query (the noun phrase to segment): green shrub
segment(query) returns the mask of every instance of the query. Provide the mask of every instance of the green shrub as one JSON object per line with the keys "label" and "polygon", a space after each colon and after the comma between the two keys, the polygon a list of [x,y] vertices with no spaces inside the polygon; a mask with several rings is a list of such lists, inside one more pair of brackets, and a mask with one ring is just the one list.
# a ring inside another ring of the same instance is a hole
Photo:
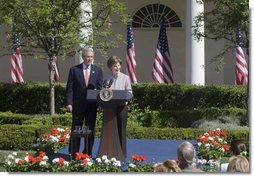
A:
{"label": "green shrub", "polygon": [[31,150],[32,146],[32,144],[36,143],[37,138],[42,134],[51,130],[54,126],[50,125],[51,126],[39,125],[22,125],[10,124],[0,125],[0,132],[2,132],[0,135],[0,149],[3,150]]}
{"label": "green shrub", "polygon": [[21,124],[32,125],[36,124],[49,125],[56,125],[67,126],[71,126],[72,116],[70,113],[62,114],[48,115],[50,114],[29,115],[21,114],[17,114],[9,112],[0,112],[0,125],[3,124],[16,124],[23,125]]}
{"label": "green shrub", "polygon": [[168,111],[170,110],[162,111],[151,111],[151,110],[147,108],[143,110],[135,110],[130,111],[129,116],[129,120],[136,121],[140,125],[146,127],[157,127],[164,128],[169,127],[186,128],[191,127],[191,126],[195,121],[204,120],[215,120],[223,116],[228,116],[231,120],[232,121],[235,117],[239,117],[240,119],[239,125],[248,125],[248,122],[246,118],[247,117],[245,109],[235,108],[228,108],[223,109],[217,108],[212,108],[202,109],[190,110]]}
{"label": "green shrub", "polygon": [[32,118],[30,115],[20,114],[14,114],[10,112],[0,112],[0,125],[5,124],[17,124],[22,125],[24,121],[26,121]]}
{"label": "green shrub", "polygon": [[[215,129],[218,127],[222,128],[220,129],[235,130],[249,130],[249,127],[247,126],[241,126],[240,124],[240,120],[236,118],[232,119],[232,117],[220,117],[219,119],[215,120],[199,120],[194,122],[191,127],[193,128],[204,129],[204,128]],[[227,121],[224,120],[227,119]]]}
{"label": "green shrub", "polygon": [[[171,85],[164,84],[141,83],[137,84],[133,84],[134,99],[129,105],[131,108],[133,103],[140,109],[142,110],[148,107],[152,110],[186,110],[203,109],[212,107],[223,108],[221,109],[235,107],[243,109],[247,109],[247,91],[246,87],[242,86],[215,85],[201,86],[182,84],[169,84]],[[34,114],[49,114],[49,88],[48,83],[34,83],[18,84],[0,83],[0,112],[10,111],[15,113]],[[57,84],[55,87],[55,107],[56,113],[64,113],[65,109],[65,84]]]}
{"label": "green shrub", "polygon": [[[50,131],[53,127],[57,127],[50,125],[13,125],[8,124],[4,125],[0,125],[0,132],[2,132],[0,135],[0,150],[31,150],[32,144],[36,143],[37,138],[42,134]],[[136,126],[132,125],[127,127],[127,137],[134,139],[152,139],[175,140],[196,140],[198,136],[204,132],[204,129],[180,128],[155,128],[149,127],[151,128]],[[236,139],[241,139],[247,142],[249,141],[249,130],[229,130],[229,140]],[[96,137],[100,137],[100,131],[98,126],[96,129]]]}
{"label": "green shrub", "polygon": [[214,85],[201,86],[180,84],[169,84],[171,85],[164,84],[160,84],[142,83],[133,85],[134,98],[134,102],[138,103],[140,110],[148,107],[153,110],[170,110],[201,109],[213,107],[224,108],[236,107],[238,108],[247,109],[247,88],[243,86]]}
{"label": "green shrub", "polygon": [[[14,113],[35,114],[42,114],[49,113],[49,88],[48,83],[36,83],[16,84],[4,83],[0,83],[0,101],[1,99],[0,106],[0,111],[3,112],[10,111]],[[57,84],[55,87],[55,104],[56,112],[60,112],[60,108],[65,107],[65,98],[64,100],[65,94],[65,84]]]}

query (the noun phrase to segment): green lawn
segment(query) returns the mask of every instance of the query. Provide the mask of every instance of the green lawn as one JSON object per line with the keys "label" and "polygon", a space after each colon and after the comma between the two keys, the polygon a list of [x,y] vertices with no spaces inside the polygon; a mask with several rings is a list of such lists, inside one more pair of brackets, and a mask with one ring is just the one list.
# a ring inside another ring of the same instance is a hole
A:
{"label": "green lawn", "polygon": [[9,154],[12,154],[13,152],[17,152],[18,156],[17,154],[18,157],[23,159],[25,153],[27,152],[32,155],[35,154],[35,151],[16,151],[4,150],[0,150],[0,172],[6,172],[6,171],[4,167],[5,160]]}

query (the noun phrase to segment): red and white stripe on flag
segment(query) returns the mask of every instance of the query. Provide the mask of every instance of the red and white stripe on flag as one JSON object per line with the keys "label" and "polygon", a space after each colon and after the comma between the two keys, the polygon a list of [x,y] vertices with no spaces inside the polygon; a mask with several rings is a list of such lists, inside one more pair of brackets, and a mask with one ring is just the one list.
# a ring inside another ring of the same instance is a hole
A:
{"label": "red and white stripe on flag", "polygon": [[161,24],[158,42],[153,66],[152,77],[155,82],[160,83],[174,83],[173,74],[173,69],[170,61],[171,59],[168,46],[168,41],[166,31],[165,19],[163,17]]}
{"label": "red and white stripe on flag", "polygon": [[[60,78],[58,66],[58,61],[57,57],[54,57],[54,60],[52,62],[53,68],[55,72],[54,73],[54,81],[57,82],[55,83],[60,82]],[[48,63],[48,68],[50,71],[50,63]]]}
{"label": "red and white stripe on flag", "polygon": [[238,27],[236,30],[236,51],[235,49],[236,57],[235,75],[235,83],[238,85],[247,85],[248,83],[248,67],[246,61],[246,59],[244,51],[245,48],[244,47],[243,31]]}
{"label": "red and white stripe on flag", "polygon": [[22,83],[24,82],[23,67],[21,52],[19,47],[15,49],[15,51],[11,57],[11,82],[14,83]]}
{"label": "red and white stripe on flag", "polygon": [[243,47],[237,46],[236,49],[236,60],[235,75],[236,73],[235,77],[235,81],[237,85],[247,85],[248,81],[248,67],[246,61],[244,52],[242,48]]}
{"label": "red and white stripe on flag", "polygon": [[174,83],[173,74],[173,70],[170,61],[170,57],[168,53],[167,52],[163,54],[157,49],[156,55],[155,56],[155,60],[153,65],[153,69],[152,76],[154,81],[158,83]]}
{"label": "red and white stripe on flag", "polygon": [[127,66],[126,71],[128,76],[129,76],[131,83],[137,83],[136,68],[136,59],[134,47],[133,37],[133,33],[131,23],[129,23],[127,27],[127,51],[126,60]]}

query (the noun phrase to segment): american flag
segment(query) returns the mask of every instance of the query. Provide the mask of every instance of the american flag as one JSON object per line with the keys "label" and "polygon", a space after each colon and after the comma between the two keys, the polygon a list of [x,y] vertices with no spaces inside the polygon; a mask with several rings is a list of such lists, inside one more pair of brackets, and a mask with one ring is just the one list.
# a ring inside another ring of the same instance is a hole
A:
{"label": "american flag", "polygon": [[11,82],[14,83],[22,83],[24,82],[23,67],[22,59],[21,54],[20,45],[20,41],[17,35],[15,35],[13,39],[13,45],[14,51],[11,57]]}
{"label": "american flag", "polygon": [[[56,83],[60,82],[60,78],[58,66],[58,60],[56,56],[53,56],[53,60],[52,62],[54,73],[54,80]],[[53,36],[50,40],[51,40],[50,43],[51,41],[51,46],[53,50],[56,48],[56,40]],[[50,72],[50,62],[48,62],[48,68]]]}
{"label": "american flag", "polygon": [[134,48],[133,35],[132,27],[131,23],[128,23],[127,28],[127,51],[126,60],[127,66],[126,70],[127,74],[130,78],[131,83],[137,83],[136,70],[136,60]]}
{"label": "american flag", "polygon": [[236,49],[235,51],[236,55],[236,59],[235,76],[235,83],[238,85],[247,85],[248,81],[248,67],[247,65],[245,56],[244,51],[245,50],[243,40],[243,32],[238,28],[236,32]]}
{"label": "american flag", "polygon": [[170,60],[171,59],[169,50],[168,45],[168,43],[166,31],[165,19],[163,18],[162,18],[160,27],[160,31],[158,41],[157,46],[154,63],[153,66],[152,76],[154,81],[158,83],[174,83],[173,75],[173,71],[172,66]]}
{"label": "american flag", "polygon": [[[52,62],[53,68],[55,72],[54,73],[54,80],[56,83],[60,82],[60,78],[58,66],[58,60],[56,56],[54,56],[54,58]],[[50,61],[48,64],[49,72],[50,70]]]}

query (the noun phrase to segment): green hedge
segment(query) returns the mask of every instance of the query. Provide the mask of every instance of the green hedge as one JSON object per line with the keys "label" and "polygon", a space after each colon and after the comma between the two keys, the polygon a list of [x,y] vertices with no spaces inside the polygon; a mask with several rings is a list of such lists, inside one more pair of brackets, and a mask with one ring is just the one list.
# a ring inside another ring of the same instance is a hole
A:
{"label": "green hedge", "polygon": [[134,94],[135,102],[137,102],[140,108],[150,107],[150,109],[155,110],[176,110],[195,109],[215,107],[222,108],[226,108],[235,107],[240,108],[247,109],[247,87],[241,86],[218,85],[198,86],[194,85],[176,84],[172,84],[168,85],[164,84],[145,84],[137,84],[133,85],[133,90]]}
{"label": "green hedge", "polygon": [[71,126],[72,116],[70,113],[63,114],[49,115],[50,114],[44,115],[33,115],[17,114],[9,112],[0,112],[0,125],[7,124],[14,124],[23,125],[21,124],[32,125],[36,124],[43,125],[52,125]]}
{"label": "green hedge", "polygon": [[[190,110],[170,111],[152,111],[148,109],[144,109],[143,112],[140,110],[130,110],[128,116],[128,123],[134,122],[142,126],[146,127],[173,128],[177,127],[178,128],[187,128],[191,126],[194,121],[201,120],[215,120],[219,117],[225,116],[229,116],[232,120],[239,117],[241,118],[241,125],[248,125],[248,121],[246,111],[245,109],[235,108],[222,109],[216,108],[209,108],[205,109]],[[49,115],[33,115],[17,114],[9,112],[0,112],[0,124],[16,124],[23,125],[21,124],[32,125],[38,124],[43,125],[52,125],[71,126],[72,118],[70,113],[63,114]],[[97,113],[97,126],[101,127],[102,117],[101,113]]]}
{"label": "green hedge", "polygon": [[[53,126],[51,125],[13,125],[8,124],[0,126],[0,132],[2,132],[0,135],[0,150],[31,150],[32,144],[36,143],[37,138],[42,134],[50,131]],[[199,134],[200,135],[207,131],[200,129],[182,128],[151,128],[153,127],[148,128],[137,126],[127,126],[127,137],[134,139],[146,139],[179,140],[196,140]],[[231,130],[227,132],[229,136],[228,139],[228,143],[233,139],[241,139],[249,143],[249,131],[245,130]],[[97,126],[96,137],[100,137],[100,132]]]}
{"label": "green hedge", "polygon": [[26,121],[32,119],[32,116],[31,115],[19,114],[14,114],[10,112],[0,112],[0,125],[5,124],[17,124],[21,125]]}
{"label": "green hedge", "polygon": [[[222,108],[238,108],[247,109],[247,91],[245,86],[219,86],[217,85],[201,86],[178,84],[172,84],[168,85],[164,84],[140,83],[138,84],[133,84],[134,100],[130,103],[130,107],[136,104],[141,109],[148,107],[152,110],[188,110],[201,109],[213,107]],[[0,83],[0,112],[5,112],[10,111],[15,113],[34,114],[49,114],[49,87],[47,83],[34,83],[18,84]],[[55,103],[56,113],[62,113],[65,107],[65,84],[57,84],[55,87]]]}
{"label": "green hedge", "polygon": [[50,126],[22,125],[10,124],[0,125],[0,133],[1,131],[0,138],[0,149],[3,150],[31,150],[32,148],[32,144],[36,143],[37,138],[43,133],[48,131],[50,130],[52,126]]}
{"label": "green hedge", "polygon": [[[235,118],[240,117],[241,119],[241,124],[244,125],[248,125],[247,113],[245,109],[235,108],[226,108],[222,109],[218,108],[209,108],[205,109],[188,110],[170,111],[153,111],[149,110],[144,112],[144,113],[137,117],[137,120],[142,126],[147,127],[157,127],[164,128],[168,127],[187,128],[191,126],[193,122],[197,121],[198,120],[215,120],[219,118],[219,117],[228,116],[233,120]],[[129,118],[133,120],[130,116],[134,116],[130,113]]]}
{"label": "green hedge", "polygon": [[[47,83],[34,83],[18,84],[0,83],[0,112],[5,112],[10,111],[14,113],[33,114],[48,114],[49,112],[49,87]],[[56,112],[59,113],[61,112],[61,108],[65,107],[65,85],[63,84],[57,84],[55,87],[55,104]]]}

